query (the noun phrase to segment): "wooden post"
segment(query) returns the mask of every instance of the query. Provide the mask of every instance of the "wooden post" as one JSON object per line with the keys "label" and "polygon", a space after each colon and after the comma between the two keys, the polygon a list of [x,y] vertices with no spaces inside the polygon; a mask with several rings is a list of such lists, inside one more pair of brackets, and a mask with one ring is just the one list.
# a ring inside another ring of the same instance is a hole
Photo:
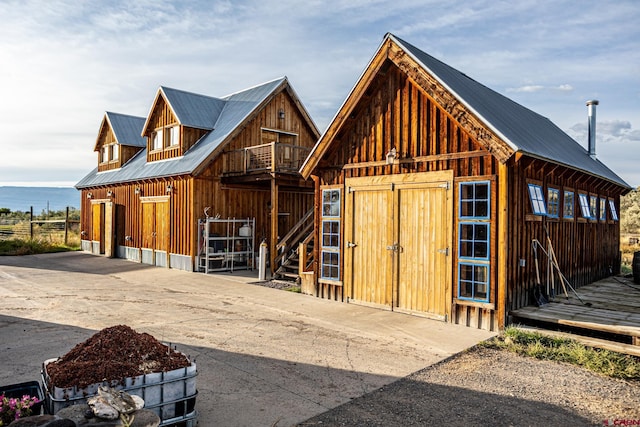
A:
{"label": "wooden post", "polygon": [[34,220],[33,215],[33,206],[31,206],[30,209],[30,240],[33,240],[33,220]]}
{"label": "wooden post", "polygon": [[277,255],[277,251],[276,247],[278,242],[278,217],[279,213],[278,206],[278,200],[279,198],[278,193],[279,189],[275,177],[271,179],[271,225],[270,254],[270,263],[272,279],[277,267],[275,264],[275,259]]}
{"label": "wooden post", "polygon": [[69,218],[69,208],[67,205],[66,210],[65,220],[64,229],[64,244],[67,245],[68,243],[68,238]]}
{"label": "wooden post", "polygon": [[508,281],[507,278],[509,261],[508,236],[508,204],[509,200],[508,185],[508,176],[509,170],[506,164],[499,163],[498,168],[498,226],[497,231],[498,245],[497,270],[498,268],[497,288],[497,325],[499,330],[504,329],[506,320],[506,297],[507,293],[506,289]]}

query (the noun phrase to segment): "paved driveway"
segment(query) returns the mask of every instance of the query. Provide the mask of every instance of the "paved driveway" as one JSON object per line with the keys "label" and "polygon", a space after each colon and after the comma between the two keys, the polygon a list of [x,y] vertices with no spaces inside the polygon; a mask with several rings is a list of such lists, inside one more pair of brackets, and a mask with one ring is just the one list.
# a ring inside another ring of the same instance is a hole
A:
{"label": "paved driveway", "polygon": [[43,360],[62,355],[101,329],[123,323],[140,332],[148,332],[161,341],[172,343],[196,361],[197,371],[199,426],[289,426],[303,421],[448,357],[490,337],[491,333],[412,316],[326,300],[250,284],[257,276],[244,272],[222,275],[206,275],[146,266],[118,259],[108,259],[78,252],[18,257],[0,257],[0,385],[37,380]]}

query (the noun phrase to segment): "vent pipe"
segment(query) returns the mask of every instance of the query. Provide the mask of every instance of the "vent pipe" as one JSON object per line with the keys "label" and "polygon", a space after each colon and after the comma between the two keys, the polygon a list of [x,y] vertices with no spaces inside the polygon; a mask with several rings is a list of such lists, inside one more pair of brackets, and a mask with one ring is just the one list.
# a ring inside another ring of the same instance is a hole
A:
{"label": "vent pipe", "polygon": [[599,103],[599,100],[590,100],[585,103],[588,107],[588,152],[591,158],[595,160],[596,158],[596,107]]}

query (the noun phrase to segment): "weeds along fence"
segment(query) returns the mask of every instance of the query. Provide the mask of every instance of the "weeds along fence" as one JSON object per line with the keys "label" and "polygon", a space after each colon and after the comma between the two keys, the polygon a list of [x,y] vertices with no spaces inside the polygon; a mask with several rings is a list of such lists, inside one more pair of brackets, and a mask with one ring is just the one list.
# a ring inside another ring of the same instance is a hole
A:
{"label": "weeds along fence", "polygon": [[80,221],[77,219],[71,219],[69,215],[69,208],[67,208],[64,217],[56,218],[50,218],[39,216],[34,216],[33,209],[28,213],[27,218],[5,218],[0,215],[0,240],[20,239],[25,240],[43,240],[55,243],[63,243],[70,246],[79,246],[80,242]]}

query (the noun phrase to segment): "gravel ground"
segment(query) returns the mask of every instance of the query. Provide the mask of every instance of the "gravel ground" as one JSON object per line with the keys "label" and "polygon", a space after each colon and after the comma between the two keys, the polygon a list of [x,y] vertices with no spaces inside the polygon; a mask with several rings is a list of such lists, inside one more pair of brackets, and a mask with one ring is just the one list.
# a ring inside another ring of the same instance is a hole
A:
{"label": "gravel ground", "polygon": [[429,426],[433,425],[470,426],[579,426],[640,425],[640,382],[627,382],[598,375],[576,366],[529,358],[502,350],[475,347],[467,352],[455,356],[441,363],[417,372],[396,382],[302,423],[298,426]]}

